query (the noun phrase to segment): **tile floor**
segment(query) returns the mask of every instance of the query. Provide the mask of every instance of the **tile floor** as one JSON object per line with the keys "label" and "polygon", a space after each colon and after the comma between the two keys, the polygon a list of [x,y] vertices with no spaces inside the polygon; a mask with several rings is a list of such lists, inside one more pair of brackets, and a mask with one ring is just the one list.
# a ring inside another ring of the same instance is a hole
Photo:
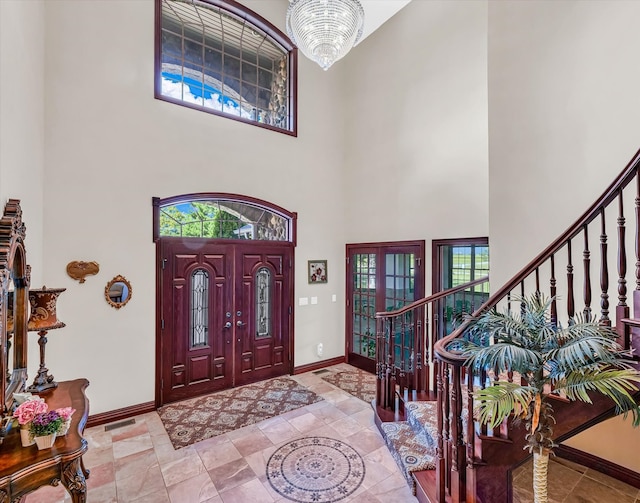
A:
{"label": "tile floor", "polygon": [[[360,489],[343,501],[358,503],[416,503],[415,499],[373,422],[373,412],[370,405],[333,386],[311,372],[291,377],[323,397],[323,401],[289,412],[285,414],[175,451],[157,414],[151,413],[135,417],[135,424],[107,431],[104,425],[84,430],[90,448],[84,456],[85,467],[92,471],[88,480],[87,503],[261,503],[290,501],[273,491],[265,475],[266,462],[278,447],[293,439],[310,435],[331,437],[346,442],[358,451],[365,461],[366,474]],[[63,487],[43,487],[27,496],[26,503],[67,503],[70,499]],[[337,370],[349,366],[342,364],[330,368]]]}
{"label": "tile floor", "polygon": [[[560,458],[552,458],[549,463],[548,474],[548,503],[640,503],[640,490],[593,470]],[[532,488],[533,480],[531,460],[514,471],[514,503],[533,503],[533,492]]]}
{"label": "tile floor", "polygon": [[[88,503],[262,503],[289,501],[273,491],[265,475],[266,462],[277,448],[292,439],[310,435],[325,436],[344,441],[356,449],[365,460],[366,476],[359,489],[343,501],[351,503],[417,503],[374,424],[371,406],[324,381],[318,374],[306,373],[291,377],[322,396],[325,400],[279,416],[175,451],[157,414],[151,413],[135,417],[135,424],[107,431],[104,425],[84,430],[90,448],[84,457],[85,466],[92,471],[88,481]],[[640,503],[640,490],[581,466],[558,459],[549,467],[549,503]],[[514,475],[514,503],[529,503],[533,501],[531,491],[531,464],[522,466]],[[68,503],[70,499],[63,486],[44,487],[26,497],[25,503]],[[350,367],[344,363],[330,368],[336,370]]]}

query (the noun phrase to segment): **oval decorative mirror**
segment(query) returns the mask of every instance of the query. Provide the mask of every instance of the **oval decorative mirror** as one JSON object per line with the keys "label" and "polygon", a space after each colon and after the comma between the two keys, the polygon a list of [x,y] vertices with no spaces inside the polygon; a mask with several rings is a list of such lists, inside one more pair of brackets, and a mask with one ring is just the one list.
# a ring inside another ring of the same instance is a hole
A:
{"label": "oval decorative mirror", "polygon": [[127,279],[121,275],[117,275],[112,280],[108,282],[105,288],[105,297],[109,305],[117,309],[119,309],[128,303],[132,295],[132,289],[131,285]]}

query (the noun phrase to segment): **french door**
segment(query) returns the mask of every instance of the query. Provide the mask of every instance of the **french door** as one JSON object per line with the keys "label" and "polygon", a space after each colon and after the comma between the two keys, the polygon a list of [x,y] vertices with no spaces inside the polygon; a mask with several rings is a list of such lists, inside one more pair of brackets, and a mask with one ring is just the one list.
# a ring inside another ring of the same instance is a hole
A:
{"label": "french door", "polygon": [[[489,246],[487,237],[467,238],[436,240],[432,242],[433,267],[432,272],[432,292],[437,293],[489,275]],[[465,314],[471,314],[489,298],[489,283],[485,282],[460,293],[446,297],[438,302],[436,308],[437,316],[433,317],[433,333],[437,334],[437,338],[441,338],[451,333],[462,320]]]}
{"label": "french door", "polygon": [[396,310],[424,296],[424,272],[423,268],[425,244],[424,241],[352,244],[346,246],[347,268],[346,349],[348,363],[371,372],[375,372],[376,328],[375,312]]}
{"label": "french door", "polygon": [[187,398],[290,373],[292,369],[291,347],[292,315],[292,246],[289,242],[275,244],[224,242],[201,238],[161,238],[161,268],[159,272],[161,295],[160,325],[162,333],[159,352],[160,362],[160,404]]}

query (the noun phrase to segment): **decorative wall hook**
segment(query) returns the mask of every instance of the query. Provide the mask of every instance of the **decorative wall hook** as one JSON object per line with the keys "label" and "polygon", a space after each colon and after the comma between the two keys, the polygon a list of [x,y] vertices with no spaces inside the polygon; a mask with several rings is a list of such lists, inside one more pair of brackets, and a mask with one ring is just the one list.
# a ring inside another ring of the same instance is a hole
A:
{"label": "decorative wall hook", "polygon": [[86,275],[96,275],[99,271],[99,264],[94,261],[90,262],[78,261],[72,261],[67,264],[66,270],[69,276],[74,279],[79,281],[79,283],[84,283]]}

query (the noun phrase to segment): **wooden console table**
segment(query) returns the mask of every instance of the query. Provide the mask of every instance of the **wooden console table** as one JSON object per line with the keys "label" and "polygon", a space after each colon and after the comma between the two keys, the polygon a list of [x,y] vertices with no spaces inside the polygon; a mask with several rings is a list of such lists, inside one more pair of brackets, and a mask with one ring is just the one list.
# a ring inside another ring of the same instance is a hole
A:
{"label": "wooden console table", "polygon": [[86,503],[86,478],[89,474],[82,463],[82,455],[88,450],[87,442],[82,436],[89,412],[89,405],[84,391],[89,384],[87,379],[59,382],[58,387],[51,391],[41,394],[51,410],[70,406],[76,409],[67,435],[56,438],[55,445],[51,449],[38,450],[37,446],[21,447],[19,427],[13,428],[0,446],[0,503],[17,503],[28,493],[44,485],[56,485],[61,482],[70,494],[74,503]]}

